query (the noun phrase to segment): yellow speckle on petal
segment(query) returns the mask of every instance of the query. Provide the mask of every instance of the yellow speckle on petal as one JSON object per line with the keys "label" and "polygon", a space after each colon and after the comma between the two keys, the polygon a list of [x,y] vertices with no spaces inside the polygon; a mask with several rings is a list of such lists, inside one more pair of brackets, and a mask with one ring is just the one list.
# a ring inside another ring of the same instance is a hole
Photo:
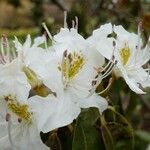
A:
{"label": "yellow speckle on petal", "polygon": [[125,45],[120,51],[121,60],[124,66],[125,65],[126,65],[130,57],[131,53],[131,51],[128,45],[126,43]]}
{"label": "yellow speckle on petal", "polygon": [[[83,54],[79,52],[80,53],[75,52],[74,53],[70,53],[67,58],[64,59],[63,68],[64,78],[66,79],[67,77],[67,72],[68,74],[68,78],[71,79],[77,75],[82,68],[85,63],[85,60]],[[62,68],[62,67],[59,66],[58,68],[61,72]],[[67,63],[69,63],[68,66],[68,73],[67,70]]]}
{"label": "yellow speckle on petal", "polygon": [[29,111],[29,106],[26,104],[21,104],[18,102],[13,98],[9,96],[10,97],[6,97],[5,100],[7,100],[7,105],[8,103],[7,107],[8,105],[8,110],[9,110],[17,116],[18,118],[27,122],[30,123],[32,122],[31,113]]}

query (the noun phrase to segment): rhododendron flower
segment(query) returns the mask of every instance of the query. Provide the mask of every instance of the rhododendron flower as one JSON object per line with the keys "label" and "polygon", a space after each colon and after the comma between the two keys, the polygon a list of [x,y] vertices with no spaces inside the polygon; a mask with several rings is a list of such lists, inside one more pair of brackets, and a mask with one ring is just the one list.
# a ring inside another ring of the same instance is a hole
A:
{"label": "rhododendron flower", "polygon": [[[114,68],[115,75],[119,77],[123,77],[130,88],[130,89],[139,94],[144,94],[144,93],[140,87],[140,85],[145,88],[146,87],[150,87],[150,85],[149,68],[144,69],[142,66],[146,64],[149,61],[150,57],[150,46],[148,41],[148,44],[144,47],[146,48],[142,48],[143,44],[142,45],[142,40],[140,36],[140,32],[139,31],[139,35],[132,33],[127,32],[122,26],[115,26],[114,24],[114,28],[111,24],[105,24],[98,29],[93,31],[93,35],[88,39],[88,41],[96,45],[96,49],[105,57],[108,59],[110,59],[113,53],[114,57],[114,58],[117,62],[117,64]],[[115,33],[116,34],[116,38],[110,37],[108,36]]]}
{"label": "rhododendron flower", "polygon": [[116,73],[117,76],[121,76],[123,77],[130,88],[130,89],[139,94],[144,94],[144,93],[140,87],[140,84],[143,88],[148,87],[150,87],[150,80],[149,71],[148,69],[144,69],[143,66],[144,65],[150,60],[150,47],[149,43],[144,47],[146,48],[142,48],[143,45],[142,40],[139,32],[139,35],[135,35],[137,34],[127,32],[122,26],[114,26],[114,31],[117,35],[116,42],[116,48],[115,55],[118,62],[117,64]]}
{"label": "rhododendron flower", "polygon": [[[91,94],[91,90],[95,84],[93,86],[93,81],[95,81],[95,77],[98,74],[96,69],[104,64],[104,57],[94,50],[90,50],[90,46],[82,36],[78,34],[76,29],[72,28],[70,30],[67,28],[61,28],[59,33],[53,37],[53,43],[50,49],[51,51],[53,48],[53,52],[49,56],[49,62],[46,66],[47,74],[42,74],[44,73],[39,74],[43,79],[43,83],[49,88],[57,94],[55,95],[49,95],[44,102],[47,103],[47,108],[51,100],[58,101],[58,111],[56,107],[56,114],[53,114],[59,118],[64,118],[62,119],[57,119],[57,121],[53,121],[54,126],[51,125],[51,118],[47,115],[52,111],[45,108],[45,113],[43,110],[45,121],[41,126],[42,132],[46,132],[57,127],[63,126],[71,123],[75,119],[76,119],[80,112],[82,108],[97,107],[101,113],[106,109],[108,104],[106,100],[100,96],[98,96],[95,92]],[[37,101],[44,98],[37,96],[33,98]],[[37,115],[39,114],[37,111]]]}

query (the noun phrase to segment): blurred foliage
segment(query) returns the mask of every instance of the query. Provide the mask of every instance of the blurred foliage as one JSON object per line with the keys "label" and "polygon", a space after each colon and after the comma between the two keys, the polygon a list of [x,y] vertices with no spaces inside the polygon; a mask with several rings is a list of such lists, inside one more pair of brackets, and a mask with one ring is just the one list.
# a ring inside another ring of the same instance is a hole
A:
{"label": "blurred foliage", "polygon": [[40,33],[40,32],[39,28],[35,28],[37,27],[33,28],[24,28],[26,29],[20,28],[21,29],[11,30],[11,31],[8,29],[1,29],[0,31],[0,35],[1,37],[4,33],[8,38],[8,39],[12,39],[13,41],[14,37],[15,36],[22,40],[26,38],[27,34],[29,34],[33,37],[35,37],[39,35]]}
{"label": "blurred foliage", "polygon": [[[104,112],[103,116],[98,113],[97,109],[93,108],[82,110],[82,112],[75,122],[70,125],[51,132],[46,134],[41,133],[42,140],[54,150],[106,150],[145,150],[150,142],[150,100],[150,89],[147,89],[147,95],[143,96],[133,93],[128,87],[122,79],[115,79],[111,88],[107,91],[109,104],[115,108],[111,108]],[[45,21],[50,29],[51,33],[56,33],[63,24],[63,11],[68,10],[68,26],[72,27],[72,21],[77,15],[79,22],[79,32],[85,37],[89,36],[92,32],[92,30],[107,22],[111,22],[114,24],[120,24],[130,31],[137,32],[138,21],[142,21],[143,25],[143,37],[146,42],[150,33],[150,0],[28,0],[24,1],[18,0],[7,0],[7,5],[5,0],[0,0],[0,36],[5,33],[9,38],[13,39],[14,35],[22,39],[24,39],[27,34],[31,34],[33,36],[45,33],[41,26],[41,22]]]}

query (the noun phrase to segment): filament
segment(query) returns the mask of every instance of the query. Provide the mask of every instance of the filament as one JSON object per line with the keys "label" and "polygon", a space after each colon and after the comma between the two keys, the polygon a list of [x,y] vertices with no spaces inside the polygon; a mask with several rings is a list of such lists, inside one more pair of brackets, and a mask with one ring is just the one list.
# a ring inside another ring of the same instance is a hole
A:
{"label": "filament", "polygon": [[7,113],[6,116],[6,120],[8,123],[8,135],[9,141],[11,145],[14,150],[18,150],[18,149],[15,145],[12,139],[11,129],[12,121],[11,123],[11,118],[10,114]]}
{"label": "filament", "polygon": [[72,22],[72,28],[75,28],[75,23],[73,19]]}
{"label": "filament", "polygon": [[138,27],[138,41],[137,50],[135,56],[135,64],[137,61],[137,56],[140,49],[140,40],[142,27],[142,22],[139,22]]}
{"label": "filament", "polygon": [[78,29],[78,18],[79,17],[75,16],[75,24],[76,22],[75,29],[79,30]]}
{"label": "filament", "polygon": [[64,11],[64,28],[67,28],[68,27],[67,22],[67,11]]}
{"label": "filament", "polygon": [[51,40],[53,40],[53,38],[45,23],[42,23],[42,24],[48,35]]}

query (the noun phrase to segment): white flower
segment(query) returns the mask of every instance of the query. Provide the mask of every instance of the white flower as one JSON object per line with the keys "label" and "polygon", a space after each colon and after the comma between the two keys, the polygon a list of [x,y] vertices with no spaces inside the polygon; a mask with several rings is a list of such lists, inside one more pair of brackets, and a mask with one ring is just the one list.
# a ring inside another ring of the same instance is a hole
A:
{"label": "white flower", "polygon": [[31,99],[30,104],[33,109],[34,114],[37,119],[38,124],[38,129],[43,132],[46,133],[57,128],[67,125],[73,122],[74,119],[77,118],[81,110],[80,109],[77,104],[76,104],[70,100],[71,98],[68,92],[67,94],[63,94],[58,96],[49,95],[46,97],[34,96],[29,99]]}
{"label": "white flower", "polygon": [[[9,43],[2,43],[1,44],[1,51],[0,49],[1,54],[0,63],[1,61],[0,68],[0,98],[4,98],[4,96],[9,96],[10,94],[18,99],[18,101],[22,101],[26,100],[29,94],[31,87],[27,81],[27,79],[21,68],[20,64],[18,60],[18,58],[12,58],[12,56],[10,48],[9,49],[7,44]],[[6,50],[6,53],[4,52],[4,48],[8,48]],[[3,38],[2,41],[3,42]]]}
{"label": "white flower", "polygon": [[33,112],[32,109],[28,103],[28,102],[21,103],[17,101],[16,97],[13,97],[10,95],[0,100],[0,133],[1,131],[0,138],[0,148],[3,150],[25,150],[27,149],[32,150],[36,149],[37,150],[48,150],[49,148],[45,145],[42,142],[40,136],[40,132],[37,127],[37,122]]}
{"label": "white flower", "polygon": [[141,37],[140,36],[140,32],[139,35],[135,35],[137,34],[127,32],[122,26],[114,26],[114,31],[117,35],[116,42],[115,40],[116,44],[115,56],[118,62],[117,64],[116,75],[121,76],[123,77],[130,88],[130,89],[139,94],[144,94],[144,93],[140,87],[140,85],[145,88],[146,87],[150,87],[150,81],[149,70],[142,67],[144,65],[150,60],[150,46],[148,43],[143,49],[142,46],[143,46]]}
{"label": "white flower", "polygon": [[[139,35],[132,33],[127,32],[122,26],[115,26],[113,27],[110,23],[108,24],[103,25],[98,29],[94,31],[93,30],[93,35],[89,38],[88,39],[89,42],[94,44],[95,46],[96,44],[96,50],[100,52],[105,58],[109,59],[114,58],[117,63],[115,68],[114,66],[114,71],[116,75],[116,76],[120,77],[119,76],[123,77],[130,88],[130,89],[139,94],[143,94],[146,92],[143,92],[141,88],[138,86],[140,85],[145,88],[146,87],[150,87],[150,82],[149,69],[143,69],[143,67],[142,66],[148,62],[150,58],[150,47],[148,43],[142,50],[143,43],[142,45],[142,40],[140,37],[140,33],[139,31]],[[108,36],[115,33],[117,35],[116,39]]]}
{"label": "white flower", "polygon": [[[43,120],[39,128],[44,132],[48,132],[52,129],[70,124],[73,120],[77,118],[82,108],[97,107],[101,114],[107,107],[107,101],[103,98],[95,94],[94,91],[91,95],[91,90],[94,86],[92,82],[95,81],[95,77],[98,74],[96,68],[101,67],[104,63],[104,57],[97,52],[93,48],[91,51],[90,46],[82,36],[78,34],[76,29],[73,28],[69,30],[68,28],[62,28],[58,34],[53,37],[53,46],[49,49],[51,50],[53,49],[52,53],[49,56],[49,62],[46,66],[47,74],[42,74],[44,73],[39,74],[42,78],[45,85],[57,94],[55,96],[51,95],[45,98],[37,96],[33,97],[35,101],[40,101],[40,99],[46,104],[45,109],[43,107]],[[51,110],[47,108],[49,108],[51,101],[54,101],[55,112],[53,117],[48,114],[51,114]],[[37,117],[40,113],[40,109],[37,113]],[[52,118],[55,120],[56,121],[51,121]]]}
{"label": "white flower", "polygon": [[32,64],[34,67],[36,63],[38,63],[36,66],[40,63],[42,63],[42,61],[39,60],[41,57],[41,60],[43,59],[45,53],[44,49],[39,46],[42,44],[44,44],[45,40],[45,37],[44,36],[35,38],[33,42],[33,45],[32,43],[30,35],[28,35],[24,44],[21,44],[15,36],[15,40],[14,42],[16,50],[18,54],[19,59],[24,63],[24,65],[32,69]]}
{"label": "white flower", "polygon": [[0,71],[0,126],[0,149],[5,150],[11,150],[9,149],[16,150],[36,149],[39,150],[48,149],[42,142],[40,138],[40,132],[37,128],[37,124],[36,119],[34,116],[30,107],[27,99],[29,95],[29,92],[31,88],[30,84],[27,82],[27,78],[22,70],[22,66],[20,62],[20,61],[16,55],[12,56],[12,52],[8,45],[7,39],[4,36],[2,40],[1,46]]}
{"label": "white flower", "polygon": [[33,44],[32,43],[30,35],[28,35],[24,44],[21,44],[16,37],[14,41],[17,53],[18,53],[18,58],[20,61],[22,65],[22,69],[26,75],[31,86],[34,90],[37,88],[41,87],[43,85],[41,76],[38,75],[41,74],[45,74],[45,70],[47,72],[44,65],[47,64],[48,53],[47,50],[39,46],[42,44],[45,44],[46,40],[44,36],[35,38]]}

